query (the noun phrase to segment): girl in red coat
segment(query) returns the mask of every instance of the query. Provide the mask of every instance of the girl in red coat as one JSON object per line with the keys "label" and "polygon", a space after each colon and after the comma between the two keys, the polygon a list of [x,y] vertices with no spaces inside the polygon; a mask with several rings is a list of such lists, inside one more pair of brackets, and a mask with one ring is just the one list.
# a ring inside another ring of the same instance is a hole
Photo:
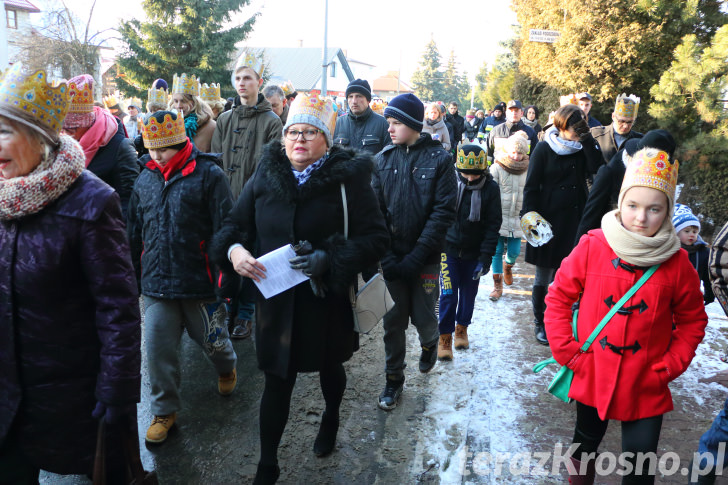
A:
{"label": "girl in red coat", "polygon": [[[674,409],[668,383],[684,372],[693,358],[707,323],[698,277],[679,241],[671,222],[679,162],[671,160],[669,153],[647,147],[635,154],[627,169],[619,195],[618,208],[603,216],[601,228],[587,233],[568,257],[564,259],[547,296],[545,322],[553,356],[559,363],[572,369],[574,374],[569,396],[578,402],[574,441],[578,446],[571,459],[576,469],[569,469],[572,484],[594,484],[596,451],[611,418],[621,421],[623,452],[627,452],[618,463],[625,474],[621,483],[654,483],[654,469],[647,470],[650,460],[645,461],[645,469],[635,467],[637,453],[656,453],[663,414]],[[607,324],[585,353],[579,348],[609,310],[640,278],[649,267],[659,264],[659,268]],[[572,305],[579,300],[577,339],[572,332]]]}

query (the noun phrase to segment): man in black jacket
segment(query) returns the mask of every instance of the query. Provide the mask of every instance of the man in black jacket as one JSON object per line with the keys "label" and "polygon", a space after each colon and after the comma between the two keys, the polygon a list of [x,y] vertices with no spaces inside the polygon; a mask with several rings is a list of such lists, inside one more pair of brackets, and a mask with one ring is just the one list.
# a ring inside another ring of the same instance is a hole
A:
{"label": "man in black jacket", "polygon": [[523,131],[527,133],[530,143],[529,155],[533,150],[538,141],[535,131],[522,121],[523,111],[523,107],[521,101],[517,100],[510,100],[507,105],[506,114],[506,122],[498,125],[491,132],[488,138],[488,160],[493,161],[495,151],[503,146],[509,137],[518,131]]}
{"label": "man in black jacket", "polygon": [[453,127],[454,136],[451,140],[451,145],[453,153],[457,153],[457,146],[462,140],[462,136],[465,130],[465,120],[458,112],[458,105],[454,100],[448,104],[448,113],[446,116],[446,121],[450,123]]}
{"label": "man in black jacket", "polygon": [[591,128],[592,136],[596,139],[600,146],[605,163],[609,163],[614,155],[623,147],[627,140],[634,138],[642,138],[642,133],[631,130],[635,122],[640,102],[640,98],[634,95],[627,96],[623,94],[617,97],[614,111],[612,114],[612,122],[610,125]]}
{"label": "man in black jacket", "polygon": [[392,142],[388,132],[388,125],[384,117],[372,111],[369,105],[372,98],[370,86],[366,80],[356,79],[349,84],[345,93],[349,109],[349,113],[337,119],[334,135],[334,144],[366,151],[374,155],[381,151],[386,146]]}
{"label": "man in black jacket", "polygon": [[417,329],[422,350],[418,369],[424,373],[429,372],[436,363],[439,334],[435,307],[439,294],[439,262],[447,230],[454,221],[456,189],[454,169],[451,156],[438,141],[433,141],[429,134],[423,134],[424,105],[416,96],[408,93],[395,97],[384,110],[393,144],[376,155],[378,170],[373,176],[372,185],[376,193],[390,233],[391,246],[381,263],[387,286],[396,305],[384,318],[384,331],[386,387],[379,397],[379,408],[390,410],[395,408],[403,388],[406,348],[406,329],[410,319]]}

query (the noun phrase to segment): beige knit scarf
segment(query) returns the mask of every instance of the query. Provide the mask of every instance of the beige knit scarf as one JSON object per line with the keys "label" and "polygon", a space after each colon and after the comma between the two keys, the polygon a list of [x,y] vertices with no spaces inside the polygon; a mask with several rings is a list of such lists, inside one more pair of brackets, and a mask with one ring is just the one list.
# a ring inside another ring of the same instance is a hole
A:
{"label": "beige knit scarf", "polygon": [[666,217],[658,232],[652,237],[643,236],[629,231],[622,225],[619,214],[619,210],[615,209],[605,214],[602,219],[601,226],[607,242],[619,258],[628,263],[642,267],[648,267],[666,261],[680,249],[680,241],[676,233],[670,217]]}
{"label": "beige knit scarf", "polygon": [[13,220],[36,213],[60,197],[81,174],[85,167],[85,158],[84,153],[79,144],[69,136],[61,135],[59,148],[27,175],[6,179],[0,178],[0,221]]}

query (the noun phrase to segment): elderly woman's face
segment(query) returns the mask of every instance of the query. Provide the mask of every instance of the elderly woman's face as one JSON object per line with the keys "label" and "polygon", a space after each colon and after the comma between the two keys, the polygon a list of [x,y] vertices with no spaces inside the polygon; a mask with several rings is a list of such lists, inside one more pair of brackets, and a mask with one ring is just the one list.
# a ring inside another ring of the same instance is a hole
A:
{"label": "elderly woman's face", "polygon": [[0,117],[0,178],[9,179],[27,175],[41,163],[43,150],[42,143],[24,129],[4,118]]}
{"label": "elderly woman's face", "polygon": [[[319,129],[309,124],[300,123],[292,125],[286,130],[285,143],[285,148],[286,154],[291,164],[296,171],[301,171],[325,155],[327,148],[326,137]],[[297,132],[296,138],[292,140],[288,137]],[[314,137],[310,140],[305,139]],[[315,135],[311,134],[315,131]]]}

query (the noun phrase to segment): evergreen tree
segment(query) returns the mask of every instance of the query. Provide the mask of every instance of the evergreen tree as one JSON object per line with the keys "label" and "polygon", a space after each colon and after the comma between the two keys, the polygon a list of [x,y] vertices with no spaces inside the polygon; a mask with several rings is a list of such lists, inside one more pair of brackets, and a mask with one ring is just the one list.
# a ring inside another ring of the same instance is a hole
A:
{"label": "evergreen tree", "polygon": [[506,41],[501,41],[499,44],[503,51],[497,55],[493,67],[488,71],[484,63],[479,74],[475,79],[484,86],[480,89],[479,98],[486,109],[491,109],[497,104],[502,101],[506,102],[510,99],[513,99],[513,89],[518,62],[513,52],[514,39]]}
{"label": "evergreen tree", "polygon": [[415,94],[424,102],[443,101],[444,94],[443,85],[443,73],[441,69],[441,55],[433,38],[427,45],[424,52],[419,66],[412,77],[412,84],[415,90]]}
{"label": "evergreen tree", "polygon": [[[654,101],[647,109],[656,120],[658,126],[672,132],[680,149],[678,155],[681,164],[679,168],[679,180],[683,187],[679,200],[691,206],[695,212],[705,216],[704,223],[722,225],[728,218],[728,206],[725,202],[725,195],[728,184],[728,114],[725,108],[725,94],[728,89],[728,24],[718,30],[712,40],[704,48],[699,36],[695,34],[685,36],[673,53],[674,60],[650,91]],[[703,233],[706,238],[710,237],[710,228],[706,227]]]}
{"label": "evergreen tree", "polygon": [[198,76],[203,83],[220,83],[224,95],[231,95],[235,93],[229,82],[231,58],[236,50],[235,44],[246,38],[253,26],[257,14],[242,24],[224,30],[222,25],[231,20],[231,15],[249,4],[250,0],[144,0],[143,5],[147,18],[144,23],[136,19],[122,22],[119,31],[126,47],[117,61],[119,68],[119,89],[127,95],[145,96],[148,88],[155,79],[162,78],[172,85],[173,74],[189,73]]}
{"label": "evergreen tree", "polygon": [[451,50],[443,77],[443,94],[441,100],[447,104],[453,101],[457,102],[460,107],[465,106],[465,101],[469,107],[469,93],[470,95],[469,84],[465,76],[458,73],[457,66],[457,62],[454,51]]}

